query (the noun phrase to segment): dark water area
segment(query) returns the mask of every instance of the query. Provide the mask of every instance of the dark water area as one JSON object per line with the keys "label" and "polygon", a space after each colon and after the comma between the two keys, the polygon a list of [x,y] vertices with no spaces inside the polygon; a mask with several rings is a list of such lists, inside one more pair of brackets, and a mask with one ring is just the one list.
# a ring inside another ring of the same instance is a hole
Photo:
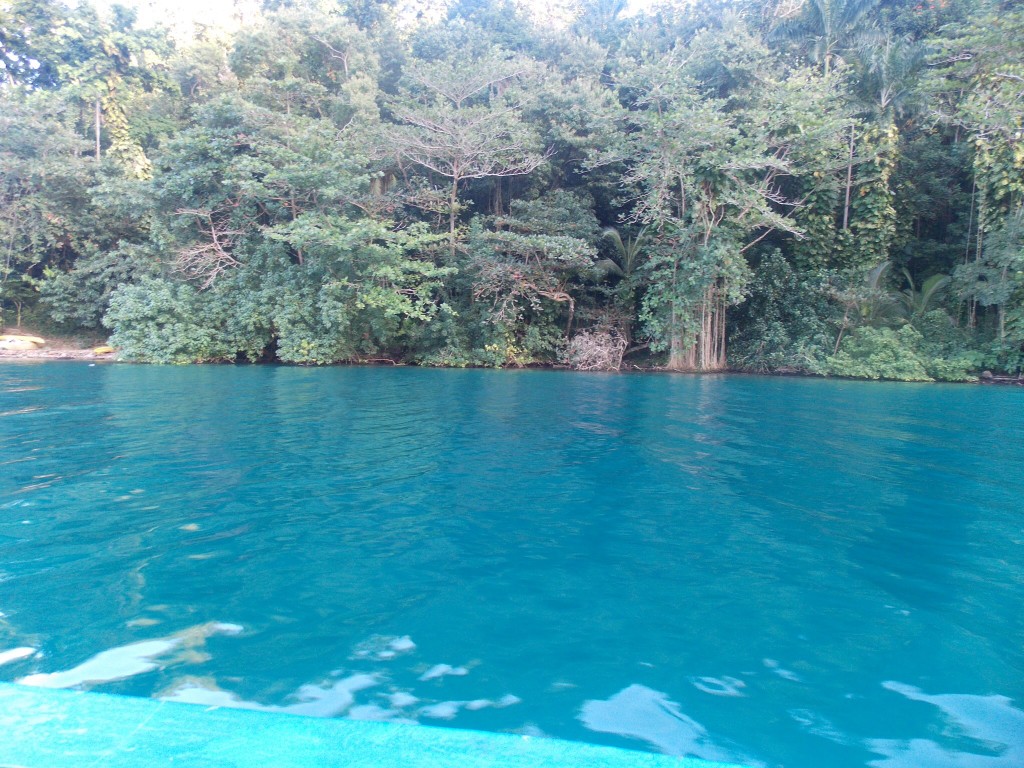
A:
{"label": "dark water area", "polygon": [[627,375],[353,368],[95,366],[29,362],[0,365],[0,680],[295,713],[400,721],[542,735],[764,766],[1020,768],[1024,762],[1024,393],[1016,389],[719,376]]}

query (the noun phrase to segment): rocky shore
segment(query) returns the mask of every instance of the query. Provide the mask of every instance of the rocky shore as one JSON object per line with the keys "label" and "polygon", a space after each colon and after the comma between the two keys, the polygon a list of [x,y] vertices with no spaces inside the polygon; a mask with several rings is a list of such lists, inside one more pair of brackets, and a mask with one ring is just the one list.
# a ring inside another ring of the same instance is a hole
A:
{"label": "rocky shore", "polygon": [[21,329],[3,329],[0,333],[0,339],[32,339],[44,342],[40,344],[14,343],[0,343],[0,360],[24,359],[32,360],[116,360],[116,353],[108,347],[102,346],[105,342],[94,340],[84,340],[72,338],[44,338]]}

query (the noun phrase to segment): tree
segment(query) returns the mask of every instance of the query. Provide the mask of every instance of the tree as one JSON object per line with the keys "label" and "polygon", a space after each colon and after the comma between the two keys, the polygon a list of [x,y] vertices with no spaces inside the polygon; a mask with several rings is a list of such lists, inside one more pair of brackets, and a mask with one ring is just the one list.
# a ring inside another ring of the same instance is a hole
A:
{"label": "tree", "polygon": [[849,51],[854,50],[863,39],[869,27],[871,14],[879,4],[879,0],[805,0],[798,14],[781,18],[773,31],[774,39],[794,42],[799,50],[820,66],[825,77],[829,76],[843,60],[843,55]]}
{"label": "tree", "polygon": [[52,92],[29,93],[0,93],[4,97],[0,114],[0,308],[20,308],[35,296],[38,282],[47,268],[64,267],[96,247],[96,238],[107,236],[106,232],[98,232],[88,191],[95,182],[95,167],[83,156],[87,148],[69,125],[73,120],[65,105]]}
{"label": "tree", "polygon": [[943,274],[933,274],[921,283],[920,288],[916,285],[910,272],[904,268],[903,274],[908,286],[903,290],[899,297],[902,303],[908,319],[914,322],[927,313],[936,297],[950,282],[950,276]]}
{"label": "tree", "polygon": [[0,69],[3,73],[3,79],[8,87],[19,86],[34,88],[54,88],[60,84],[59,70],[60,54],[57,46],[62,30],[67,23],[67,8],[55,0],[15,0],[0,6]]}
{"label": "tree", "polygon": [[[155,186],[160,224],[152,235],[170,255],[161,276],[115,292],[106,319],[115,325],[115,340],[138,358],[164,360],[161,344],[172,344],[174,360],[257,358],[270,354],[288,362],[323,363],[398,350],[414,324],[424,323],[438,310],[437,287],[449,271],[435,265],[431,255],[436,238],[420,226],[375,217],[366,200],[373,195],[372,135],[379,118],[375,97],[376,59],[364,33],[343,18],[288,11],[240,34],[228,59],[239,86],[198,106],[191,126],[165,145]],[[157,328],[163,316],[175,318],[173,339]],[[157,313],[148,308],[146,296],[152,294]],[[192,344],[181,335],[196,335],[202,343]]]}
{"label": "tree", "polygon": [[613,227],[605,228],[602,232],[602,239],[612,245],[612,254],[607,258],[598,261],[595,266],[603,275],[618,278],[614,294],[616,302],[621,313],[616,324],[618,334],[626,343],[623,353],[627,351],[633,340],[632,324],[636,315],[638,291],[640,287],[638,278],[644,252],[650,239],[648,226],[641,226],[633,236],[627,235],[624,241],[620,229]]}
{"label": "tree", "polygon": [[799,160],[819,154],[821,137],[830,137],[835,131],[834,110],[819,102],[809,110],[804,88],[792,89],[792,82],[812,83],[807,79],[781,83],[773,77],[768,52],[735,20],[721,31],[698,36],[689,46],[637,67],[623,83],[635,95],[632,112],[631,165],[623,183],[638,191],[633,214],[636,221],[651,225],[652,238],[642,316],[656,347],[669,349],[668,368],[680,370],[717,370],[725,367],[725,307],[740,300],[748,272],[744,252],[773,232],[800,232],[790,216],[798,202],[786,194],[781,183],[799,172]]}
{"label": "tree", "polygon": [[448,218],[449,258],[453,263],[456,255],[460,187],[465,181],[475,179],[495,179],[529,174],[544,163],[545,157],[536,135],[522,118],[525,84],[538,76],[537,65],[532,61],[496,50],[486,56],[468,60],[452,58],[434,62],[411,61],[405,74],[406,82],[399,97],[391,101],[390,108],[398,123],[386,131],[387,140],[394,146],[400,163],[405,162],[448,180],[448,187],[444,208]]}
{"label": "tree", "polygon": [[585,0],[581,4],[581,10],[573,28],[579,33],[592,38],[605,48],[610,48],[617,44],[621,38],[623,22],[622,15],[628,6],[628,0]]}
{"label": "tree", "polygon": [[717,370],[729,365],[877,375],[965,377],[974,366],[1015,370],[1024,360],[1024,284],[1020,260],[1024,196],[1022,10],[1009,0],[964,0],[918,5],[902,0],[709,0],[658,4],[630,18],[619,0],[585,0],[570,28],[539,24],[520,0],[429,0],[416,19],[398,2],[265,0],[262,13],[232,32],[203,29],[183,48],[160,29],[137,29],[131,10],[49,0],[10,0],[0,5],[0,307],[11,317],[94,329],[107,322],[130,355],[153,360],[278,359],[305,364],[375,357],[424,363],[505,365],[573,359],[575,365],[616,367],[623,343],[665,354],[673,370]]}
{"label": "tree", "polygon": [[1015,41],[1024,33],[1024,11],[1016,7],[1001,7],[999,3],[982,3],[981,11],[967,28],[943,40],[937,63],[941,80],[934,85],[942,115],[967,134],[972,153],[972,165],[976,204],[971,209],[976,226],[973,244],[969,239],[964,261],[954,272],[954,282],[969,307],[968,322],[975,324],[977,307],[994,312],[991,330],[999,347],[999,364],[1018,369],[1021,364],[1021,344],[1024,339],[1019,318],[1024,314],[1024,281],[1021,270],[1021,221],[1024,216],[1024,139],[1020,130],[1024,122],[1024,55]]}
{"label": "tree", "polygon": [[553,326],[547,304],[567,308],[567,314],[561,335],[568,336],[574,319],[576,298],[573,294],[583,274],[594,265],[597,221],[592,212],[592,202],[568,192],[556,190],[535,200],[513,202],[510,215],[492,217],[486,222],[477,220],[471,229],[469,243],[470,258],[467,269],[472,277],[473,300],[489,305],[489,319],[507,345],[520,341],[527,331],[525,325],[533,326],[535,334],[544,326]]}

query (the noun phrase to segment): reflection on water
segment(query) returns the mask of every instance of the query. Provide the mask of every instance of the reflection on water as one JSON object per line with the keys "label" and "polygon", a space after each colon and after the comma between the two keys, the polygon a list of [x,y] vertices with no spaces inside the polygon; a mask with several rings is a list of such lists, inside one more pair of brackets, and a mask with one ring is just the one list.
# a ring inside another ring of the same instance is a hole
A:
{"label": "reflection on water", "polygon": [[69,688],[121,680],[184,662],[200,662],[206,660],[197,649],[211,636],[217,634],[236,634],[242,632],[242,627],[232,624],[212,622],[193,627],[168,637],[139,642],[103,651],[73,668],[63,671],[34,674],[20,678],[16,682],[26,685],[47,688]]}
{"label": "reflection on water", "polygon": [[[374,671],[335,670],[330,680],[319,684],[307,683],[285,697],[286,704],[267,704],[245,699],[235,693],[225,690],[213,678],[183,677],[158,694],[160,699],[213,706],[221,706],[322,717],[346,716],[355,719],[411,723],[421,718],[447,720],[453,719],[462,710],[502,709],[520,703],[519,697],[508,693],[496,699],[450,700],[433,700],[426,691],[417,696],[409,689],[403,689],[389,683],[389,665],[401,655],[413,653],[417,645],[408,635],[399,637],[376,636],[359,644],[349,658],[361,662],[380,662]],[[443,663],[431,666],[418,680],[422,682],[437,680],[450,675],[460,677],[470,674],[468,669]],[[357,694],[373,689],[368,700],[357,702]],[[421,668],[414,659],[410,659],[412,669]]]}
{"label": "reflection on water", "polygon": [[468,670],[464,666],[453,667],[448,664],[439,664],[432,667],[419,677],[419,681],[426,681],[447,676],[464,676],[468,674]]}
{"label": "reflection on water", "polygon": [[938,765],[948,768],[1021,765],[1019,706],[1024,697],[1024,548],[1019,509],[1024,493],[1024,404],[1018,391],[965,387],[917,387],[743,377],[565,376],[554,373],[249,367],[154,368],[0,365],[0,679],[282,712],[428,723],[551,736],[790,768]]}
{"label": "reflection on water", "polygon": [[682,713],[679,705],[664,694],[641,685],[633,684],[606,700],[593,700],[585,702],[579,715],[581,722],[589,729],[596,732],[608,733],[644,740],[666,754],[681,756],[693,756],[707,760],[761,765],[715,744],[704,726]]}
{"label": "reflection on water", "polygon": [[[361,692],[382,687],[388,679],[387,667],[380,666],[373,672],[336,670],[326,682],[304,684],[285,696],[286,704],[269,704],[247,699],[221,686],[214,677],[191,675],[177,676],[156,698],[184,703],[321,717],[346,716],[357,719],[417,723],[419,718],[450,721],[463,710],[473,712],[489,709],[502,709],[521,703],[521,699],[513,694],[504,694],[496,699],[434,700],[391,685],[386,691],[374,691],[374,699],[357,705],[356,695]],[[69,670],[28,675],[16,680],[19,684],[49,688],[80,688],[118,681],[185,664],[200,664],[213,659],[199,649],[207,639],[216,635],[237,636],[245,630],[241,626],[211,621],[169,636],[108,649]],[[407,635],[399,637],[375,636],[358,644],[349,658],[366,662],[394,662],[399,656],[413,652],[417,646]],[[466,667],[440,663],[431,666],[417,678],[420,682],[438,681],[447,676],[463,677],[470,673]],[[0,653],[0,662],[20,660],[36,654],[33,648],[20,648]],[[424,665],[414,663],[412,669],[420,669]]]}
{"label": "reflection on water", "polygon": [[426,717],[450,720],[458,714],[460,709],[464,709],[468,711],[478,711],[489,708],[500,709],[521,703],[521,699],[513,694],[506,694],[496,700],[482,699],[476,699],[469,701],[445,701],[424,707],[418,711],[419,715]]}
{"label": "reflection on water", "polygon": [[268,705],[246,700],[235,694],[221,689],[214,680],[205,678],[185,678],[160,694],[158,698],[178,702],[286,713],[320,717],[332,717],[346,714],[354,704],[356,693],[379,685],[380,681],[376,676],[367,674],[354,674],[323,685],[306,684],[287,696],[295,702],[284,705]]}
{"label": "reflection on water", "polygon": [[708,676],[700,676],[702,677],[692,678],[691,682],[695,688],[705,693],[718,696],[738,697],[744,695],[742,689],[746,687],[746,683],[734,677],[726,676],[720,679]]}
{"label": "reflection on water", "polygon": [[395,658],[398,654],[408,653],[416,649],[416,645],[408,635],[400,637],[393,637],[376,635],[358,644],[350,658],[357,659],[389,660]]}
{"label": "reflection on water", "polygon": [[840,730],[826,717],[807,709],[792,709],[788,714],[801,730],[814,736],[819,737],[843,746],[849,746],[854,744],[856,740]]}
{"label": "reflection on water", "polygon": [[764,667],[770,670],[781,679],[793,682],[802,682],[798,674],[788,669],[781,667],[778,661],[766,658],[761,661]]}
{"label": "reflection on water", "polygon": [[28,658],[34,655],[38,650],[30,647],[19,647],[0,652],[0,665]]}
{"label": "reflection on water", "polygon": [[871,761],[870,765],[879,768],[1017,768],[1024,765],[1024,711],[1013,706],[1011,700],[1002,696],[985,696],[958,694],[930,695],[913,686],[891,681],[882,684],[886,689],[902,695],[912,701],[923,702],[937,707],[944,717],[940,725],[944,734],[958,742],[966,742],[958,750],[923,738],[914,738],[905,740],[885,739],[868,740],[867,745],[872,752],[884,755],[884,759]]}

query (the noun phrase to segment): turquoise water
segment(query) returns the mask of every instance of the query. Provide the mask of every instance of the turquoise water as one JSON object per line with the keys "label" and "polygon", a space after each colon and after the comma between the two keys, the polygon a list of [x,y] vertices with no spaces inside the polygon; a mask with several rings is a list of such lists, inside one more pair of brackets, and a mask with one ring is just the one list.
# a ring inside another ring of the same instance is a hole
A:
{"label": "turquoise water", "polygon": [[1018,389],[734,377],[619,376],[411,369],[243,367],[176,368],[13,363],[0,366],[0,680],[280,711],[530,733],[764,766],[935,766],[1019,768],[1024,761],[1024,394]]}

